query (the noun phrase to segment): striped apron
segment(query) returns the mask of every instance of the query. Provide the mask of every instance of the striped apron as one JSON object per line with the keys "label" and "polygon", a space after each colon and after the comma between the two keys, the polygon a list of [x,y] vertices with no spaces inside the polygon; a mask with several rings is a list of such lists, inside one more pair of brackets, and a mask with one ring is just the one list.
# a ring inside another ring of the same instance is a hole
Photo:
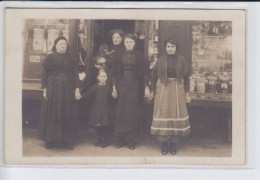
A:
{"label": "striped apron", "polygon": [[158,79],[156,86],[156,94],[155,98],[154,105],[153,121],[151,127],[151,134],[159,136],[188,136],[190,133],[190,125],[189,116],[187,111],[185,94],[183,82],[177,82],[177,78],[167,78],[167,85],[165,85]]}

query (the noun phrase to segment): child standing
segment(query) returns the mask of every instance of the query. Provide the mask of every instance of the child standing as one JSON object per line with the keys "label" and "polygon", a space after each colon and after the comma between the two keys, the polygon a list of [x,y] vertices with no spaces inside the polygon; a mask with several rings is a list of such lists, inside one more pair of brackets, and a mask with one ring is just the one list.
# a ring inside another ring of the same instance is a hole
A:
{"label": "child standing", "polygon": [[104,70],[100,70],[98,73],[97,80],[98,78],[98,83],[91,87],[87,92],[83,93],[82,94],[82,98],[87,98],[85,99],[91,98],[93,99],[92,104],[92,105],[89,117],[89,121],[91,126],[95,127],[98,133],[98,137],[95,143],[95,146],[101,146],[101,148],[104,148],[110,145],[109,138],[109,131],[111,126],[113,122],[113,114],[111,106],[112,94],[112,90],[111,85],[107,84],[107,78],[108,78],[107,74]]}

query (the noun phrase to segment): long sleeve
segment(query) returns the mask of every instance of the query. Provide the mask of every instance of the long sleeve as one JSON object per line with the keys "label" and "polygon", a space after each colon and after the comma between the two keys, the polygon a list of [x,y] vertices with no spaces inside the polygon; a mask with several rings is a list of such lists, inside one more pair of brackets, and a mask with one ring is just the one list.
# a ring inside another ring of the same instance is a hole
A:
{"label": "long sleeve", "polygon": [[191,68],[189,64],[184,57],[183,64],[184,62],[183,67],[184,65],[185,69],[187,69],[187,72],[183,79],[184,81],[184,88],[185,92],[189,92],[190,90],[190,82]]}
{"label": "long sleeve", "polygon": [[189,75],[186,75],[184,78],[184,89],[186,93],[190,91],[190,80]]}
{"label": "long sleeve", "polygon": [[42,85],[42,89],[46,88],[47,86],[47,82],[49,73],[47,69],[45,68],[43,68],[42,73],[41,79]]}
{"label": "long sleeve", "polygon": [[72,63],[73,61],[72,65],[73,63],[73,72],[76,85],[76,88],[82,88],[84,85],[84,81],[81,81],[79,78],[79,67],[76,61],[72,58]]}
{"label": "long sleeve", "polygon": [[45,59],[42,64],[42,73],[41,77],[42,89],[46,88],[47,87],[47,83],[49,75],[49,71],[51,67],[50,62],[51,64],[50,56],[48,55]]}
{"label": "long sleeve", "polygon": [[111,68],[112,72],[111,74],[112,80],[112,85],[116,85],[116,82],[118,81],[116,81],[118,73],[117,72],[117,68],[119,63],[118,60],[119,59],[117,54],[116,56],[115,54],[114,60],[112,62],[112,70]]}
{"label": "long sleeve", "polygon": [[156,62],[152,69],[151,74],[151,89],[155,94],[157,79],[158,81],[158,73],[159,61],[156,61]]}
{"label": "long sleeve", "polygon": [[149,61],[147,59],[143,58],[144,59],[143,72],[143,78],[144,86],[149,86]]}

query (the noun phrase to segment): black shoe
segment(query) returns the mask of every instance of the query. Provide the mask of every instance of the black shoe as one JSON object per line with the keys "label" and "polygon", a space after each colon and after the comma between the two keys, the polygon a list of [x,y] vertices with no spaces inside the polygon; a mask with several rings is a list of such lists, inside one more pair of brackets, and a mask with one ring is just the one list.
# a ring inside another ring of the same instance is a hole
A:
{"label": "black shoe", "polygon": [[110,144],[108,139],[107,138],[103,138],[102,140],[101,147],[102,148],[108,147]]}
{"label": "black shoe", "polygon": [[74,150],[74,148],[75,148],[73,144],[68,142],[65,142],[64,144],[64,148],[68,149],[69,150]]}
{"label": "black shoe", "polygon": [[177,152],[176,144],[174,143],[170,143],[169,145],[170,153],[173,155],[175,155]]}
{"label": "black shoe", "polygon": [[135,145],[133,140],[131,139],[132,140],[128,140],[128,147],[130,150],[134,150],[135,149]]}
{"label": "black shoe", "polygon": [[162,146],[161,151],[162,155],[166,155],[168,152],[168,144],[167,143],[163,143]]}
{"label": "black shoe", "polygon": [[94,145],[96,146],[100,146],[102,143],[102,139],[99,137],[96,141]]}
{"label": "black shoe", "polygon": [[51,141],[47,142],[45,144],[46,149],[53,149],[55,147],[55,143]]}
{"label": "black shoe", "polygon": [[118,139],[117,138],[116,143],[115,147],[117,148],[120,148],[124,146],[124,140],[122,139]]}

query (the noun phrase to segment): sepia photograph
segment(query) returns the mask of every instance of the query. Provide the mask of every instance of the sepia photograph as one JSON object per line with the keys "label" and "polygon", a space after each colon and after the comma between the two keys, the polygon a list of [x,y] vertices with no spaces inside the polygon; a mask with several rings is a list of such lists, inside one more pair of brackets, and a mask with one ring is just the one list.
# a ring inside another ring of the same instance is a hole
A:
{"label": "sepia photograph", "polygon": [[[6,9],[5,30],[6,41],[5,54],[5,163],[10,164],[42,165],[46,164],[93,165],[124,165],[128,164],[179,165],[245,165],[246,138],[245,133],[245,62],[245,10],[209,10],[139,9]],[[17,14],[21,15],[18,19]]]}

